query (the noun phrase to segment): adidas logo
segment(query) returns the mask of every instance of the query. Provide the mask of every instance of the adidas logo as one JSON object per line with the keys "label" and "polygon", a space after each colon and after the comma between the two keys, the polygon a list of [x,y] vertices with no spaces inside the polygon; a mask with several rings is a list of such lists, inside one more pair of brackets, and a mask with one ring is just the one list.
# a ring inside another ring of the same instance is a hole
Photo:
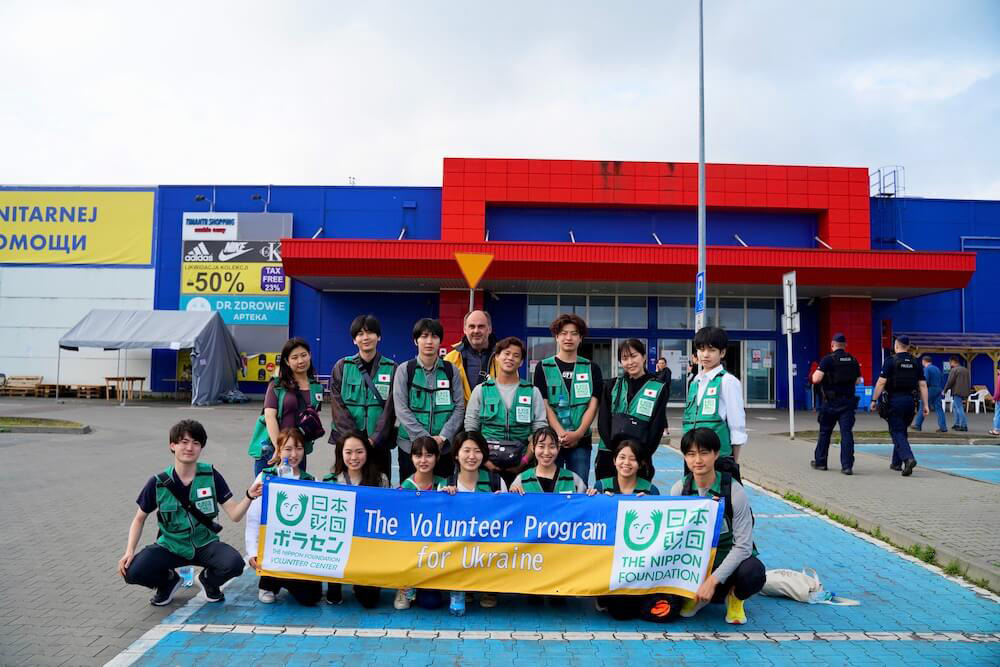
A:
{"label": "adidas logo", "polygon": [[204,242],[200,242],[190,250],[185,256],[184,260],[187,262],[210,262],[214,260],[213,256],[207,249]]}

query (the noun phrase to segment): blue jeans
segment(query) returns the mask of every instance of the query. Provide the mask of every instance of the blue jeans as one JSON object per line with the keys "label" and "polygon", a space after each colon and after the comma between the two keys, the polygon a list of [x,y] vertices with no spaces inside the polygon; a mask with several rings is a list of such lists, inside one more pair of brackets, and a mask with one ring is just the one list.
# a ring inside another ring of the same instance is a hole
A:
{"label": "blue jeans", "polygon": [[[936,413],[939,430],[947,430],[947,425],[942,403],[942,395],[939,391],[930,393],[928,399],[930,409]],[[914,428],[921,431],[924,420],[923,409],[923,404],[921,400],[914,423]]]}
{"label": "blue jeans", "polygon": [[952,405],[955,418],[954,422],[954,426],[967,428],[968,424],[964,406],[965,397],[954,396],[954,399]]}
{"label": "blue jeans", "polygon": [[592,445],[590,446],[579,446],[569,449],[561,448],[556,461],[557,466],[566,468],[575,473],[589,486],[589,481],[592,451]]}
{"label": "blue jeans", "polygon": [[817,466],[827,466],[827,456],[833,429],[839,424],[841,434],[840,461],[841,469],[852,469],[854,464],[854,444],[853,429],[855,422],[857,402],[856,396],[833,398],[824,403],[819,410],[817,419],[819,423],[819,433],[814,454],[814,460]]}
{"label": "blue jeans", "polygon": [[995,412],[993,422],[993,430],[1000,430],[1000,406],[995,406]]}
{"label": "blue jeans", "polygon": [[889,430],[893,443],[891,462],[892,466],[900,466],[904,461],[914,458],[908,439],[907,430],[914,417],[915,409],[915,404],[911,395],[907,394],[892,395],[889,399],[890,411],[887,421]]}

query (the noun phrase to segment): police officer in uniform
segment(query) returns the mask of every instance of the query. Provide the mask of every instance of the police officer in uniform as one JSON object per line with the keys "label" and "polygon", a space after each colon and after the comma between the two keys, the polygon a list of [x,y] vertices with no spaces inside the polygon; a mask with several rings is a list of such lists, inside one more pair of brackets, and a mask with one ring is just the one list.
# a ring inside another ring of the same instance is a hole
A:
{"label": "police officer in uniform", "polygon": [[821,385],[825,400],[818,410],[819,434],[813,460],[809,463],[813,469],[827,470],[827,456],[833,429],[839,423],[841,435],[840,460],[842,474],[853,475],[854,453],[853,427],[858,400],[854,388],[861,376],[860,365],[856,358],[846,351],[846,336],[842,333],[836,333],[832,340],[832,352],[821,360],[811,379],[814,385]]}
{"label": "police officer in uniform", "polygon": [[900,471],[903,476],[910,476],[917,462],[914,457],[907,438],[907,430],[915,415],[918,394],[923,403],[922,409],[925,416],[929,413],[927,385],[920,362],[909,351],[909,340],[906,335],[896,336],[894,347],[895,355],[889,359],[882,369],[880,376],[873,391],[872,404],[873,409],[877,407],[882,394],[886,393],[885,405],[879,414],[886,420],[893,443],[893,450],[890,469]]}

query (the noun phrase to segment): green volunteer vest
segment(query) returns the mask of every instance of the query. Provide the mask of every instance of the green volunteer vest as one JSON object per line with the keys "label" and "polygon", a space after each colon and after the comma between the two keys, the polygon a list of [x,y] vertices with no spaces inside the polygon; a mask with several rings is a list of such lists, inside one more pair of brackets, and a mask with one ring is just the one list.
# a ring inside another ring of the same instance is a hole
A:
{"label": "green volunteer vest", "polygon": [[721,399],[722,378],[727,372],[723,369],[713,378],[709,382],[700,402],[697,400],[698,390],[698,383],[692,380],[689,387],[687,400],[683,416],[683,429],[685,433],[692,429],[700,427],[709,428],[716,432],[721,442],[720,457],[731,457],[733,453],[729,427],[725,420],[719,416],[719,403]]}
{"label": "green volunteer vest", "polygon": [[396,367],[395,362],[381,355],[378,364],[373,370],[372,381],[378,391],[378,396],[370,388],[364,379],[360,366],[360,354],[344,358],[341,397],[358,430],[368,435],[375,433],[377,423],[384,411],[384,403],[388,400],[392,377]]}
{"label": "green volunteer vest", "polygon": [[593,396],[593,381],[590,361],[582,357],[578,357],[573,371],[574,376],[571,385],[574,389],[567,395],[566,385],[556,361],[556,357],[552,356],[542,360],[542,365],[546,383],[549,404],[555,412],[561,397],[567,397],[570,415],[569,419],[570,423],[562,426],[568,430],[574,430],[578,428]]}
{"label": "green volunteer vest", "polygon": [[[733,547],[733,536],[731,523],[733,514],[731,494],[723,495],[722,490],[723,474],[729,474],[716,471],[715,481],[709,491],[713,497],[725,499],[725,514],[719,536],[713,567],[713,571],[722,563]],[[699,495],[695,487],[692,474],[687,474],[684,479],[681,495]],[[757,556],[758,552],[754,543],[752,547],[752,555]]]}
{"label": "green volunteer vest", "polygon": [[[413,476],[411,476],[402,483],[400,489],[419,491],[422,490],[413,481]],[[438,489],[445,485],[446,485],[446,479],[435,475],[432,482],[431,489]]]}
{"label": "green volunteer vest", "polygon": [[[553,492],[556,493],[574,493],[576,488],[573,473],[566,469],[558,467]],[[521,482],[521,486],[526,493],[540,493],[544,492],[538,480],[535,466],[519,474],[518,478]]]}
{"label": "green volunteer vest", "polygon": [[[263,469],[262,472],[265,476],[278,477],[277,466],[274,466]],[[305,471],[299,470],[299,479],[305,481],[315,481],[315,479],[312,475]]]}
{"label": "green volunteer vest", "polygon": [[[156,486],[157,520],[159,532],[156,542],[173,553],[183,558],[192,559],[196,549],[219,540],[218,536],[198,521],[187,512],[164,484],[157,480]],[[210,518],[218,516],[218,506],[212,464],[197,463],[196,473],[190,487],[190,504]],[[172,477],[175,468],[171,466],[164,471],[168,477]]]}
{"label": "green volunteer vest", "polygon": [[[270,442],[263,411],[262,411],[256,423],[248,448],[248,455],[253,458],[260,458],[265,444]],[[323,386],[316,382],[310,382],[309,391],[310,403],[318,412],[321,407],[323,392]],[[276,419],[280,425],[283,413],[284,400],[287,390],[280,385],[277,380],[274,380],[274,387],[277,400],[277,412]],[[304,448],[307,455],[312,453],[314,441],[304,442]]]}
{"label": "green volunteer vest", "polygon": [[[444,425],[448,420],[454,410],[451,381],[445,372],[442,359],[437,359],[436,364],[436,370],[434,379],[431,387],[425,386],[426,373],[415,372],[412,384],[409,389],[409,407],[415,418],[432,436],[439,435]],[[400,423],[399,432],[400,438],[404,440],[412,440],[405,427]],[[417,371],[422,370],[418,362]]]}
{"label": "green volunteer vest", "polygon": [[[490,472],[481,468],[478,472],[478,477],[474,491],[479,492],[494,493],[493,489],[491,485]],[[444,480],[438,488],[439,491],[447,486],[457,486],[457,473]]]}
{"label": "green volunteer vest", "polygon": [[506,407],[496,383],[495,379],[491,377],[484,381],[481,386],[480,431],[487,440],[514,440],[526,443],[531,434],[534,390],[533,385],[523,380],[519,381],[510,410]]}
{"label": "green volunteer vest", "polygon": [[[609,477],[598,481],[599,489],[602,492],[610,491],[616,493],[620,493],[620,491],[615,491],[616,487],[616,477]],[[641,477],[637,477],[635,488],[633,493],[635,494],[648,492],[652,486],[651,482]]]}
{"label": "green volunteer vest", "polygon": [[[627,396],[627,379],[623,377],[618,377],[615,382],[611,397],[611,414],[624,414],[644,422],[649,422],[652,417],[654,407],[665,384],[652,378],[646,381],[630,402],[626,402]],[[610,451],[602,439],[598,446],[599,450]]]}

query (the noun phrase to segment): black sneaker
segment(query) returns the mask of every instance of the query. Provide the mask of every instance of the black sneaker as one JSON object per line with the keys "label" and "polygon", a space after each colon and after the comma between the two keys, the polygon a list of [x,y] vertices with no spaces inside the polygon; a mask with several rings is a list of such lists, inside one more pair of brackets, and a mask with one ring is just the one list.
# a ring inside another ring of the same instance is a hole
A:
{"label": "black sneaker", "polygon": [[339,605],[343,603],[342,585],[338,583],[328,583],[326,593],[326,602],[331,605]]}
{"label": "black sneaker", "polygon": [[154,589],[154,594],[150,601],[151,604],[157,606],[165,606],[171,602],[177,590],[182,585],[182,579],[174,570],[170,570],[168,581],[163,585]]}
{"label": "black sneaker", "polygon": [[948,431],[947,427],[943,429],[939,428],[936,432],[941,433],[947,433]]}
{"label": "black sneaker", "polygon": [[202,589],[206,599],[209,602],[223,602],[225,599],[224,594],[219,587],[207,583],[205,576],[206,571],[202,569],[197,578],[199,585]]}
{"label": "black sneaker", "polygon": [[904,476],[911,476],[913,469],[917,463],[915,459],[911,458],[906,460],[903,464],[901,475]]}
{"label": "black sneaker", "polygon": [[854,474],[852,468],[843,468],[841,472],[842,472],[842,474],[850,476]]}
{"label": "black sneaker", "polygon": [[818,464],[813,460],[809,462],[812,469],[824,471],[828,470],[828,468],[826,464],[820,465]]}
{"label": "black sneaker", "polygon": [[902,469],[902,465],[900,464],[895,465],[891,464],[890,463],[889,469],[895,471],[901,471]]}

